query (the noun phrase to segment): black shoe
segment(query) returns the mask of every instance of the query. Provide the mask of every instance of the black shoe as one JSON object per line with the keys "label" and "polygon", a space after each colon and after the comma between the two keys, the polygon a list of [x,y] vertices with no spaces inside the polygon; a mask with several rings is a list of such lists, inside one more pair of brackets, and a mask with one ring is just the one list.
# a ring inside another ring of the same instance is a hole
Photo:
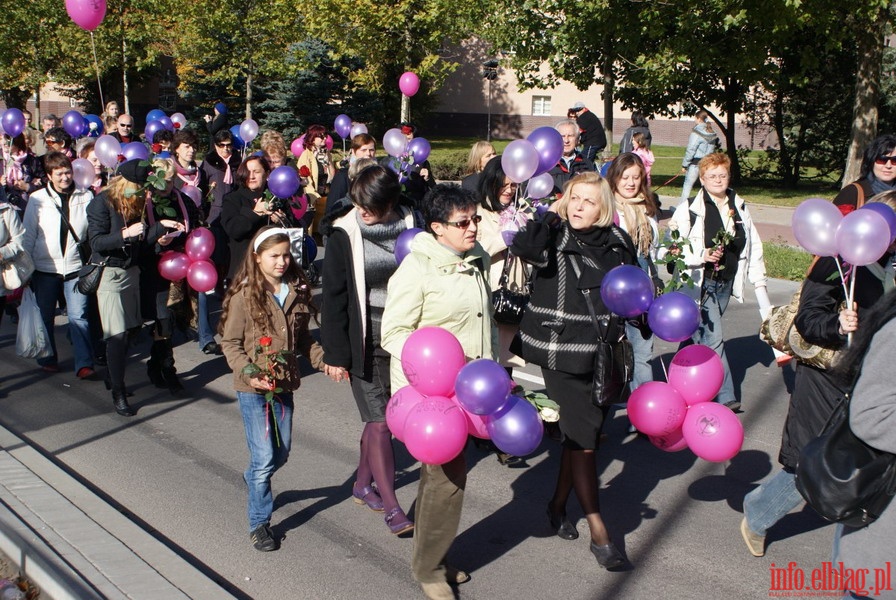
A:
{"label": "black shoe", "polygon": [[267,524],[263,524],[258,527],[250,534],[250,538],[256,550],[267,552],[277,550],[279,547],[279,543],[274,537],[269,525]]}
{"label": "black shoe", "polygon": [[137,415],[129,405],[126,398],[126,394],[119,390],[113,390],[112,393],[114,408],[119,415],[127,417],[132,417]]}
{"label": "black shoe", "polygon": [[600,565],[607,570],[612,570],[621,568],[627,565],[627,561],[616,548],[612,542],[605,545],[598,545],[592,541],[590,545],[590,550]]}
{"label": "black shoe", "polygon": [[737,412],[741,412],[741,402],[735,400],[723,405],[730,409],[734,412],[737,413]]}
{"label": "black shoe", "polygon": [[579,534],[575,526],[568,520],[565,512],[557,514],[552,511],[549,503],[546,511],[550,522],[551,527],[556,533],[558,537],[567,540],[574,540],[578,538]]}
{"label": "black shoe", "polygon": [[104,354],[102,355],[98,355],[94,357],[94,364],[100,366],[106,366],[107,364],[107,359],[105,355]]}
{"label": "black shoe", "polygon": [[202,349],[202,353],[209,355],[220,355],[222,352],[220,345],[217,342],[213,341],[204,346]]}
{"label": "black shoe", "polygon": [[164,341],[160,340],[155,340],[152,345],[149,359],[147,361],[147,375],[151,383],[157,388],[164,389],[168,387],[162,373],[162,365],[166,355],[166,350]]}
{"label": "black shoe", "polygon": [[508,454],[500,451],[496,451],[496,455],[497,459],[500,464],[505,466],[509,466],[520,463],[522,460],[520,457]]}

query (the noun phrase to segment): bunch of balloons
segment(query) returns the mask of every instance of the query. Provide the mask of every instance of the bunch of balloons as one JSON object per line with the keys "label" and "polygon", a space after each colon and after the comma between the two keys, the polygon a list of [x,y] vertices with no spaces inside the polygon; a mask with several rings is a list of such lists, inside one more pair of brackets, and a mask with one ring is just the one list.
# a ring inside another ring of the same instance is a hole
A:
{"label": "bunch of balloons", "polygon": [[628,402],[628,415],[631,422],[638,430],[647,435],[655,446],[667,452],[674,452],[689,448],[699,457],[712,462],[723,462],[731,459],[741,450],[744,437],[743,426],[732,410],[725,406],[711,401],[721,388],[725,373],[720,358],[712,349],[704,345],[691,345],[680,350],[673,358],[668,373],[668,382],[653,381],[642,384],[632,394]]}
{"label": "bunch of balloons", "polygon": [[864,266],[875,262],[880,259],[896,238],[896,213],[884,203],[873,203],[865,204],[859,209],[844,216],[838,208],[829,201],[819,198],[810,198],[801,203],[794,212],[792,223],[793,232],[798,242],[808,251],[819,256],[830,257],[841,256],[849,265]]}
{"label": "bunch of balloons", "polygon": [[160,109],[152,109],[146,116],[146,125],[144,129],[144,135],[147,143],[152,144],[155,136],[158,132],[164,130],[172,132],[186,124],[186,119],[182,113],[175,113],[170,118]]}
{"label": "bunch of balloons", "polygon": [[440,327],[424,327],[411,334],[404,345],[401,355],[402,368],[410,384],[396,391],[387,405],[386,422],[394,436],[404,442],[412,455],[425,464],[443,464],[453,459],[463,450],[468,434],[485,439],[491,438],[498,448],[505,452],[519,456],[533,452],[541,442],[543,425],[536,409],[526,401],[511,395],[512,382],[503,367],[491,360],[481,359],[466,364],[463,349],[454,335]]}
{"label": "bunch of balloons", "polygon": [[217,282],[217,272],[213,263],[209,260],[214,250],[215,243],[214,236],[208,228],[195,228],[188,234],[184,253],[173,251],[166,251],[161,255],[158,268],[162,277],[171,281],[178,281],[186,278],[189,285],[198,292],[208,292],[214,289]]}
{"label": "bunch of balloons", "polygon": [[560,133],[552,127],[538,127],[524,140],[513,140],[505,149],[502,155],[502,167],[508,178],[519,185],[528,180],[527,193],[528,197],[534,200],[539,200],[550,195],[554,187],[553,179],[548,172],[552,168],[556,165],[562,155],[563,141]]}
{"label": "bunch of balloons", "polygon": [[653,333],[665,341],[680,342],[690,338],[700,325],[700,314],[698,305],[693,299],[681,292],[669,292],[654,299],[654,285],[648,274],[638,267],[631,265],[621,265],[612,269],[603,279],[600,290],[602,300],[610,311],[625,318],[630,319],[647,313],[648,323]]}

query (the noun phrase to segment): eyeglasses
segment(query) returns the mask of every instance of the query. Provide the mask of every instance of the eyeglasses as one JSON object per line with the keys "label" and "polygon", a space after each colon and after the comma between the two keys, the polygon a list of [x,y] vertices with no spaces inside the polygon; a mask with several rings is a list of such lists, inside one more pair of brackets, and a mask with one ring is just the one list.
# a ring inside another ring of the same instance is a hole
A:
{"label": "eyeglasses", "polygon": [[896,165],[896,156],[880,156],[875,159],[875,163],[878,165],[884,165],[888,163],[892,165]]}
{"label": "eyeglasses", "polygon": [[480,223],[482,219],[482,215],[475,215],[471,218],[467,218],[457,221],[451,222],[447,221],[443,221],[444,225],[449,225],[461,229],[468,229],[471,223],[475,223],[476,224]]}
{"label": "eyeglasses", "polygon": [[122,127],[131,128],[133,127],[133,124],[131,123],[118,123],[118,126]]}
{"label": "eyeglasses", "polygon": [[708,181],[724,181],[729,179],[729,174],[716,174],[714,175],[705,175],[702,177]]}
{"label": "eyeglasses", "polygon": [[216,144],[217,147],[224,148],[232,148],[233,146],[233,144],[229,144],[225,143],[226,144]]}

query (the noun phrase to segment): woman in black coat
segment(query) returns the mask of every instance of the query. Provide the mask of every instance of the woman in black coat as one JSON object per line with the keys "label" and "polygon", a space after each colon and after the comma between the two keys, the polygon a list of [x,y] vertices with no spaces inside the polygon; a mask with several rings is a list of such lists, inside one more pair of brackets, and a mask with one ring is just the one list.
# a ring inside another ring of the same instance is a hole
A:
{"label": "woman in black coat", "polygon": [[[828,371],[797,362],[795,382],[783,431],[779,460],[783,468],[744,497],[744,517],[741,524],[741,533],[750,552],[755,556],[763,556],[766,531],[793,509],[803,504],[804,500],[796,489],[794,474],[801,450],[822,431],[843,394],[838,382]],[[808,343],[832,349],[845,349],[849,333],[862,327],[863,316],[894,284],[893,245],[878,262],[855,269],[855,311],[845,308],[845,294],[834,257],[821,258],[816,262],[803,285],[799,306],[794,323],[799,333]],[[896,209],[896,192],[889,192],[875,198]]]}
{"label": "woman in black coat", "polygon": [[591,393],[595,354],[598,349],[598,334],[582,290],[588,288],[597,318],[607,323],[608,340],[616,341],[624,335],[624,323],[606,308],[600,298],[599,289],[604,275],[617,265],[637,265],[635,250],[629,236],[613,223],[614,199],[608,183],[596,173],[588,172],[576,176],[565,185],[562,198],[551,207],[542,221],[530,222],[515,238],[510,251],[534,266],[533,289],[529,305],[520,326],[521,347],[512,349],[527,361],[541,365],[548,395],[560,404],[560,428],[563,435],[563,450],[556,488],[547,510],[552,527],[561,538],[571,540],[579,537],[575,527],[566,517],[566,504],[573,487],[585,514],[590,529],[591,549],[600,565],[609,570],[625,566],[626,561],[611,541],[599,511],[596,459],[600,433],[609,408],[592,405]]}

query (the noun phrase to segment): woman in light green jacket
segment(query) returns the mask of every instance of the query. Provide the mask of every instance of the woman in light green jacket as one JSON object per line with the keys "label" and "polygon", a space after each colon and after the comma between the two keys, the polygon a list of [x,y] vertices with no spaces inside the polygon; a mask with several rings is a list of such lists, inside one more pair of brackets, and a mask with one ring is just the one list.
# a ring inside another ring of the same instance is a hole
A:
{"label": "woman in light green jacket", "polygon": [[[475,195],[455,185],[438,185],[428,194],[423,204],[424,219],[429,234],[420,234],[414,239],[411,250],[389,282],[387,300],[383,316],[381,346],[391,354],[392,389],[396,390],[408,384],[400,363],[401,351],[409,335],[422,326],[439,326],[457,336],[468,360],[483,358],[496,359],[497,330],[493,322],[488,279],[489,257],[476,240],[479,220]],[[466,462],[463,453],[446,464],[422,466],[416,504],[416,523],[412,564],[413,576],[420,582],[427,599],[451,600],[455,597],[448,583],[462,583],[470,576],[444,565],[444,560],[458,530],[466,480]]]}

